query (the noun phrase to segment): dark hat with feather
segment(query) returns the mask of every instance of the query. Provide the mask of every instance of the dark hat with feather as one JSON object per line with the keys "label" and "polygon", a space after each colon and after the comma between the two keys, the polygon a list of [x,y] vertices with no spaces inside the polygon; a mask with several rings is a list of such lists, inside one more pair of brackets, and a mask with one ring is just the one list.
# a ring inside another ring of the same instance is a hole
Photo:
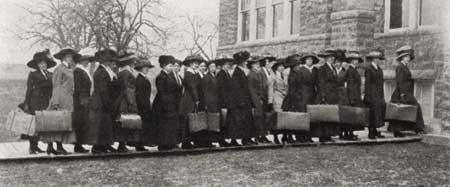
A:
{"label": "dark hat with feather", "polygon": [[27,63],[27,66],[34,69],[39,69],[37,65],[41,62],[43,61],[47,63],[47,68],[51,68],[55,66],[56,66],[56,62],[52,59],[49,49],[45,49],[44,51],[35,53],[33,56],[33,59]]}

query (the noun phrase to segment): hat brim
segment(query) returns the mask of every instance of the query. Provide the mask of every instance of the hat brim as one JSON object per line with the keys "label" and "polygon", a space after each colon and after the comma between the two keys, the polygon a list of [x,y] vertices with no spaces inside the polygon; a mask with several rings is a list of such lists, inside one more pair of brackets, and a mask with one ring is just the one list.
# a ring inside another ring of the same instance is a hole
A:
{"label": "hat brim", "polygon": [[330,56],[334,57],[338,56],[334,53],[325,52],[325,53],[318,54],[317,56],[323,58],[330,57]]}
{"label": "hat brim", "polygon": [[399,62],[402,60],[400,59],[406,56],[410,56],[410,60],[414,60],[415,58],[416,57],[412,54],[408,53],[402,53],[404,54],[400,54],[400,55],[396,57],[396,60]]}
{"label": "hat brim", "polygon": [[312,58],[313,60],[313,64],[315,64],[319,63],[320,60],[317,56],[313,55],[305,55],[307,56],[303,56],[300,60],[302,64],[306,64],[306,59],[308,58]]}
{"label": "hat brim", "polygon": [[269,60],[271,62],[272,61],[276,61],[276,58],[272,56],[267,56],[269,57],[264,57],[259,60],[260,61],[264,61]]}
{"label": "hat brim", "polygon": [[356,59],[360,62],[358,63],[363,63],[364,62],[363,58],[359,57],[348,57],[347,60],[349,62],[354,59]]}
{"label": "hat brim", "polygon": [[[47,64],[47,68],[49,69],[56,66],[57,64],[56,62],[49,58],[45,59],[43,59]],[[37,65],[40,62],[34,59],[30,61],[27,64],[27,66],[33,69],[39,69]]]}
{"label": "hat brim", "polygon": [[85,55],[81,56],[77,61],[74,62],[77,63],[82,63],[80,62],[85,61],[94,62],[96,60],[94,56],[90,56]]}
{"label": "hat brim", "polygon": [[82,56],[74,50],[70,49],[64,49],[60,51],[54,55],[55,58],[60,60],[64,60],[62,59],[67,55],[72,55],[74,59],[78,59]]}
{"label": "hat brim", "polygon": [[152,68],[153,68],[155,67],[151,64],[146,64],[142,65],[138,65],[134,67],[136,68],[133,69],[137,70],[141,69],[145,67],[147,67],[151,69]]}
{"label": "hat brim", "polygon": [[203,62],[207,62],[206,61],[198,59],[191,59],[187,60],[184,60],[182,63],[183,65],[188,66],[192,63],[197,62],[199,64]]}

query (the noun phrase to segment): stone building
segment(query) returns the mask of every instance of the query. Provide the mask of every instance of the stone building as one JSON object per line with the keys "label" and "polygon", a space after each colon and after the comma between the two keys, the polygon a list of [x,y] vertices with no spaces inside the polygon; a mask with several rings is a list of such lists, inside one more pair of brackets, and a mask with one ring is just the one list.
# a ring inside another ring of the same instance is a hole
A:
{"label": "stone building", "polygon": [[371,49],[380,47],[385,50],[387,58],[383,67],[385,71],[385,89],[386,101],[389,101],[394,85],[395,49],[407,44],[413,46],[416,52],[416,58],[411,67],[415,82],[415,94],[422,105],[428,129],[437,133],[443,133],[442,129],[449,128],[450,120],[450,84],[449,39],[447,30],[450,20],[447,14],[450,4],[448,0],[220,0],[219,37],[218,55],[229,55],[240,50],[247,50],[254,54],[270,53],[280,57],[299,52],[319,52],[326,47],[335,47],[359,51],[364,54]]}

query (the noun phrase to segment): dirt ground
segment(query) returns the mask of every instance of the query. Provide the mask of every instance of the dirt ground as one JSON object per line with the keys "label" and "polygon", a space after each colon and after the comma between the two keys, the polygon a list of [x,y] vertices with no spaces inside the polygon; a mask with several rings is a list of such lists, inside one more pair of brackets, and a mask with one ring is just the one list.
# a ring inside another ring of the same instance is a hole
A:
{"label": "dirt ground", "polygon": [[391,144],[368,146],[330,146],[308,147],[245,151],[235,151],[189,156],[174,156],[155,158],[118,159],[98,160],[68,161],[58,161],[43,163],[28,162],[24,163],[6,163],[0,164],[0,186],[144,186],[446,186],[450,186],[450,147],[434,146],[421,143],[410,143],[408,144]]}

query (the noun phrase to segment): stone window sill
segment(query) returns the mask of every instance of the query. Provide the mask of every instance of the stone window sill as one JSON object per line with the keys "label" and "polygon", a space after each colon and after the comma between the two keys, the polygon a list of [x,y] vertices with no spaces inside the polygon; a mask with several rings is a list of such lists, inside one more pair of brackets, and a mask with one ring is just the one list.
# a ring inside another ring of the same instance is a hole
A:
{"label": "stone window sill", "polygon": [[282,36],[274,38],[268,39],[262,39],[247,41],[242,41],[232,45],[220,46],[219,45],[219,49],[230,49],[240,47],[238,48],[245,47],[251,47],[267,45],[275,45],[290,42],[308,41],[313,40],[322,40],[326,38],[326,34],[316,34],[314,35],[310,35],[302,36],[296,35]]}
{"label": "stone window sill", "polygon": [[420,26],[417,28],[405,28],[389,30],[383,33],[375,33],[375,39],[385,38],[398,37],[413,35],[433,34],[437,34],[445,32],[444,31],[444,30],[438,26]]}

